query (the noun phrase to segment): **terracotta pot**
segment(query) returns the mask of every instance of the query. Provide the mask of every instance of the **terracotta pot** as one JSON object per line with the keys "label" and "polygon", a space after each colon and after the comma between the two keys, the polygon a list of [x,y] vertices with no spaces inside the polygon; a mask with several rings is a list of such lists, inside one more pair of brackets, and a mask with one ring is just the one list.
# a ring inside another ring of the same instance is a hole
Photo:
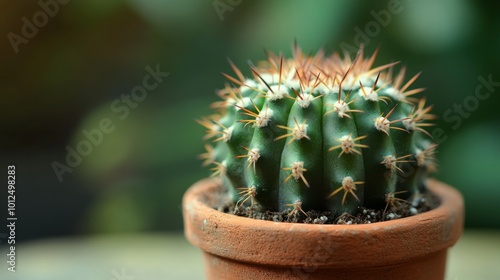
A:
{"label": "terracotta pot", "polygon": [[222,213],[212,208],[213,196],[219,187],[216,181],[206,179],[197,183],[186,192],[183,199],[183,211],[186,237],[193,244],[203,250],[207,279],[383,279],[444,279],[447,251],[460,237],[463,227],[463,200],[460,194],[449,186],[434,180],[427,180],[428,188],[440,198],[441,202],[440,206],[434,210],[411,217],[371,224],[357,225],[327,225],[284,223],[258,220]]}

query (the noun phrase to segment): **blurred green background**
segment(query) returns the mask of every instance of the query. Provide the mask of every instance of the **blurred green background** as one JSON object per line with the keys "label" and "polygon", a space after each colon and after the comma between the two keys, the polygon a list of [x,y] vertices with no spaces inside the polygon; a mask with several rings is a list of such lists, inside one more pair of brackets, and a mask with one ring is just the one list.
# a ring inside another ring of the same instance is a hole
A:
{"label": "blurred green background", "polygon": [[[466,198],[466,227],[485,228],[500,228],[496,207],[500,198],[500,117],[498,110],[500,87],[500,19],[490,1],[443,0],[439,1],[272,1],[226,0],[204,1],[130,0],[44,1],[57,4],[45,8],[46,22],[41,12],[45,9],[36,1],[0,1],[0,91],[1,95],[0,126],[0,169],[5,171],[8,164],[16,164],[18,240],[29,240],[49,237],[123,232],[178,231],[182,229],[181,196],[190,185],[209,174],[196,156],[203,151],[202,141],[203,129],[194,120],[210,112],[208,105],[217,99],[215,91],[226,82],[219,72],[229,72],[228,56],[248,74],[248,60],[257,61],[265,58],[263,49],[290,54],[291,43],[296,39],[306,52],[314,52],[323,47],[328,53],[357,47],[363,42],[369,53],[380,47],[377,65],[398,60],[408,67],[408,76],[423,72],[414,87],[427,87],[425,94],[439,117],[438,126],[431,129],[441,144],[438,155],[440,170],[436,177],[458,188]],[[54,162],[66,164],[67,149],[75,149],[87,138],[82,131],[94,131],[108,118],[115,130],[103,134],[102,141],[93,146],[75,167],[62,174],[60,180],[54,170]],[[120,98],[142,84],[149,67],[170,73],[155,89],[148,91],[143,100],[127,106],[128,115],[113,108],[114,104],[124,106]],[[1,201],[2,209],[6,209],[6,188],[2,188]],[[41,25],[30,31],[23,19]]]}

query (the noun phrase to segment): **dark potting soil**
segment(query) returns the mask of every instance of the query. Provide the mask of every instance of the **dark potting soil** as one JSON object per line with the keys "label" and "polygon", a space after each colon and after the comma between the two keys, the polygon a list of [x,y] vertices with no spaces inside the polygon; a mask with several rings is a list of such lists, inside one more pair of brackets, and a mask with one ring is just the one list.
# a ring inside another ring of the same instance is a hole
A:
{"label": "dark potting soil", "polygon": [[329,211],[305,211],[306,215],[300,211],[293,211],[293,207],[287,210],[281,212],[261,211],[256,206],[252,207],[248,205],[239,205],[235,208],[235,203],[224,201],[220,198],[216,200],[220,201],[215,209],[227,213],[239,216],[271,221],[280,222],[319,224],[367,224],[384,221],[397,219],[411,216],[431,210],[435,208],[439,205],[439,199],[431,193],[425,193],[412,196],[408,200],[396,199],[391,203],[386,205],[386,209],[377,210],[360,207],[355,215],[346,213],[340,214],[335,214]]}

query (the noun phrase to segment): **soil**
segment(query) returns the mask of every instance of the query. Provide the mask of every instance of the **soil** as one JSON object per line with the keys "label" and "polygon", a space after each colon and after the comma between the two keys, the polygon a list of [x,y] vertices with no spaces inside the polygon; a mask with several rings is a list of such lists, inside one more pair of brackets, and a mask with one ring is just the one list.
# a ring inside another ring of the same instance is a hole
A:
{"label": "soil", "polygon": [[235,204],[226,200],[228,199],[223,200],[219,197],[216,209],[223,212],[249,218],[279,222],[318,224],[367,224],[384,221],[397,219],[411,216],[431,210],[435,208],[439,205],[439,201],[437,197],[431,193],[426,193],[412,196],[407,200],[398,199],[384,209],[377,210],[360,207],[355,215],[345,213],[336,215],[329,211],[306,211],[306,215],[299,211],[292,211],[293,208],[281,212],[261,211],[256,207],[252,207],[247,205],[239,205],[235,210]]}

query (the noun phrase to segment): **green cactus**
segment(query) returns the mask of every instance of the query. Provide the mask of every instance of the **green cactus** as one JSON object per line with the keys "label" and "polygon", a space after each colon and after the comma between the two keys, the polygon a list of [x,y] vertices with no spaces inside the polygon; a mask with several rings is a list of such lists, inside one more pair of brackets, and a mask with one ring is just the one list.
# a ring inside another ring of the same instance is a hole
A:
{"label": "green cactus", "polygon": [[[364,58],[362,48],[353,61],[346,53],[343,57],[336,53],[328,57],[321,51],[314,55],[306,55],[297,47],[293,47],[293,58],[288,59],[268,52],[268,59],[251,67],[253,77],[247,78],[230,62],[236,77],[223,74],[230,82],[218,93],[223,100],[212,105],[216,113],[199,121],[207,129],[206,140],[210,139],[214,145],[206,145],[207,152],[201,156],[207,165],[212,163],[213,176],[222,176],[222,183],[227,189],[237,206],[245,204],[259,206],[261,210],[278,211],[289,209],[294,213],[304,212],[310,210],[355,213],[359,206],[375,209],[383,209],[395,199],[405,199],[415,194],[425,192],[425,181],[427,174],[435,168],[434,152],[436,147],[425,128],[435,116],[429,114],[431,107],[425,107],[425,99],[418,99],[413,96],[424,89],[409,89],[419,74],[404,83],[405,68],[393,76],[393,63],[373,68],[377,52],[368,58]],[[407,173],[403,170],[405,163],[412,168]]]}

